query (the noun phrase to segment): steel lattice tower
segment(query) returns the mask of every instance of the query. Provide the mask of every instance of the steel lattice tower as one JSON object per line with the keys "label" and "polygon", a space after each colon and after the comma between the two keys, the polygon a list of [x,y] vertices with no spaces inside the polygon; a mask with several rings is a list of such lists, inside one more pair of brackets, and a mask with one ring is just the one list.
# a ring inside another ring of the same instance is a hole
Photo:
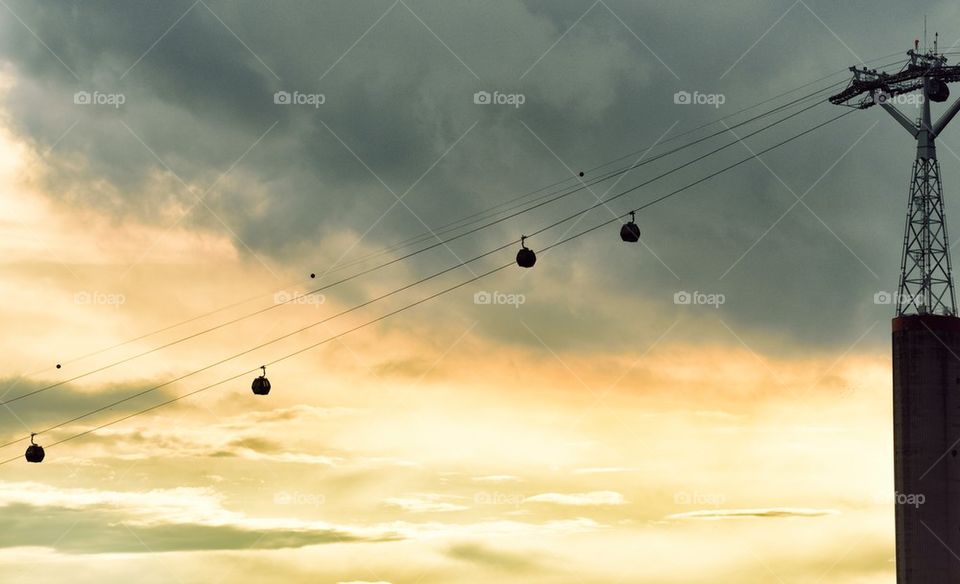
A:
{"label": "steel lattice tower", "polygon": [[[917,138],[918,147],[912,173],[901,263],[901,272],[897,300],[897,316],[910,313],[954,315],[957,311],[951,265],[949,239],[945,220],[943,194],[939,163],[936,157],[935,141],[936,135],[930,121],[930,99],[923,99],[921,120],[917,123],[904,126]],[[902,123],[900,110],[893,110],[893,115]],[[893,108],[888,104],[883,102],[882,106]]]}
{"label": "steel lattice tower", "polygon": [[[934,124],[931,119],[931,102],[945,102],[949,96],[948,83],[960,81],[960,67],[946,65],[946,58],[935,50],[921,54],[916,41],[906,66],[895,74],[852,66],[853,80],[844,91],[829,98],[832,103],[865,109],[877,104],[892,116],[916,140],[916,153],[910,185],[895,317],[892,323],[894,468],[897,584],[940,584],[960,581],[960,564],[953,550],[960,550],[960,400],[960,320],[957,316],[940,171],[934,142],[960,109],[960,99],[954,101]],[[895,98],[915,92],[922,101],[919,119],[914,121],[894,106]]]}
{"label": "steel lattice tower", "polygon": [[[960,101],[953,103],[935,124],[931,118],[931,102],[944,102],[949,96],[948,83],[960,81],[960,67],[946,65],[946,57],[937,53],[936,42],[933,51],[921,53],[916,42],[914,50],[908,51],[908,63],[898,73],[891,73],[852,66],[853,79],[844,91],[830,98],[831,103],[864,109],[877,105],[886,111],[915,139],[917,149],[911,180],[901,262],[901,273],[896,302],[898,315],[956,315],[956,306],[939,164],[936,153],[936,138],[958,112]],[[914,92],[921,101],[921,115],[915,122],[891,103]]]}

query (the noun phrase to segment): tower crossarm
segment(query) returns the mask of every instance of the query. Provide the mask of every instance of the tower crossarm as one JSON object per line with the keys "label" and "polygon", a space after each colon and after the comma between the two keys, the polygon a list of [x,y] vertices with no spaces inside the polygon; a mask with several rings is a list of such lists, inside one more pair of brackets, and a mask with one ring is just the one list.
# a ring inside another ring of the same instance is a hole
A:
{"label": "tower crossarm", "polygon": [[829,101],[836,105],[845,105],[859,109],[865,109],[878,104],[880,95],[890,97],[922,89],[924,77],[948,83],[960,81],[960,66],[938,64],[934,66],[910,65],[896,73],[890,74],[880,71],[854,67],[850,68],[854,75],[848,86],[842,91],[830,97]]}

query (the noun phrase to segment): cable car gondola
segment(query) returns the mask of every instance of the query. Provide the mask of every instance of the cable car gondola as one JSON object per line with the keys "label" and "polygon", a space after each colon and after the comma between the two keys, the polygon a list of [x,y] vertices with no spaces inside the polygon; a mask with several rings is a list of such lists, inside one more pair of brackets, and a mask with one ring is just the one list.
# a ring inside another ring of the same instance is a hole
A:
{"label": "cable car gondola", "polygon": [[516,261],[519,266],[525,268],[532,268],[536,262],[536,255],[534,251],[525,246],[525,242],[526,236],[522,236],[521,243],[522,248],[517,252]]}
{"label": "cable car gondola", "polygon": [[255,395],[265,395],[269,394],[271,387],[270,381],[265,377],[265,366],[261,366],[263,374],[255,379],[252,384],[252,390]]}
{"label": "cable car gondola", "polygon": [[944,102],[949,98],[950,92],[947,83],[939,79],[929,79],[928,93],[929,99],[932,101],[940,103]]}
{"label": "cable car gondola", "polygon": [[45,454],[43,447],[35,443],[34,440],[36,433],[31,433],[31,443],[26,450],[25,455],[27,462],[34,463],[39,463],[43,461]]}
{"label": "cable car gondola", "polygon": [[631,218],[630,221],[622,225],[620,232],[621,241],[633,243],[638,242],[640,238],[640,230],[638,226],[635,222],[635,213],[633,210],[630,214]]}

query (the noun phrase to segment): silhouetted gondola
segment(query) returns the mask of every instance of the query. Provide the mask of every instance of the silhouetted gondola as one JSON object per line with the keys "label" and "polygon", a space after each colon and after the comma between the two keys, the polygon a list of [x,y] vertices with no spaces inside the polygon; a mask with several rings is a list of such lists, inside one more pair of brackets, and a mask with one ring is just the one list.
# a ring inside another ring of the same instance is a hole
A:
{"label": "silhouetted gondola", "polygon": [[946,101],[949,97],[950,93],[948,85],[944,81],[937,79],[929,79],[930,87],[928,93],[930,100],[938,103]]}
{"label": "silhouetted gondola", "polygon": [[622,225],[620,232],[621,239],[625,242],[632,242],[630,243],[638,242],[640,238],[640,230],[638,226],[635,222],[635,212],[630,212],[631,217],[630,221]]}
{"label": "silhouetted gondola", "polygon": [[35,433],[31,433],[31,445],[26,449],[25,456],[26,460],[31,463],[39,463],[43,461],[45,454],[43,447],[35,443],[34,440]]}
{"label": "silhouetted gondola", "polygon": [[516,261],[519,266],[525,268],[530,268],[534,266],[536,262],[536,255],[533,250],[530,249],[525,246],[525,242],[526,236],[522,236],[521,243],[522,248],[517,252]]}
{"label": "silhouetted gondola", "polygon": [[265,374],[265,366],[261,366],[263,374],[255,379],[252,384],[252,390],[255,395],[266,395],[270,393],[271,385]]}

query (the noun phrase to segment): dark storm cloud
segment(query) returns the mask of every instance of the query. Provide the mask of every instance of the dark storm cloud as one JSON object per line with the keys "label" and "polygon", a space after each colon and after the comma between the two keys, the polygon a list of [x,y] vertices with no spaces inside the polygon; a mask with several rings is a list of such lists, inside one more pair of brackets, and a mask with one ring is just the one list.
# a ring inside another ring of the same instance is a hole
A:
{"label": "dark storm cloud", "polygon": [[[57,143],[47,160],[49,191],[76,203],[149,218],[174,199],[190,206],[195,198],[167,175],[165,165],[202,192],[243,155],[243,160],[208,194],[207,203],[253,249],[282,259],[311,248],[336,229],[363,233],[396,199],[383,184],[400,196],[436,163],[404,200],[420,220],[399,203],[368,236],[373,243],[393,241],[438,225],[531,189],[652,143],[677,120],[674,134],[858,62],[908,48],[912,37],[915,6],[875,11],[868,31],[857,8],[821,2],[767,4],[682,2],[647,5],[613,1],[593,5],[576,2],[445,3],[171,2],[64,2],[10,2],[12,10],[51,48],[49,52],[15,17],[2,19],[2,55],[13,66],[16,82],[5,99],[13,126],[42,150]],[[873,295],[895,284],[911,148],[906,136],[878,111],[857,112],[827,129],[642,213],[641,226],[650,247],[630,256],[616,246],[615,227],[550,253],[554,273],[538,265],[541,299],[575,281],[583,298],[564,305],[526,305],[533,326],[558,329],[546,342],[560,348],[606,331],[621,339],[635,297],[659,306],[636,334],[651,343],[672,321],[700,309],[717,317],[748,344],[766,348],[800,341],[806,345],[848,346],[879,320],[866,344],[884,342],[890,306],[873,304]],[[533,229],[596,200],[588,193],[452,247],[459,257]],[[738,144],[712,164],[697,166],[610,205],[618,213],[751,154]],[[827,107],[749,142],[754,151],[839,112]],[[121,108],[75,106],[71,98],[78,89],[125,93]],[[672,96],[678,90],[724,93],[722,108],[675,105]],[[471,96],[478,90],[524,93],[524,106],[475,106]],[[673,305],[673,294],[683,291],[725,295],[720,309]],[[324,93],[321,107],[274,105],[275,90]],[[485,313],[480,332],[497,336],[515,323],[514,315]],[[443,248],[411,264],[420,273],[455,260]],[[955,22],[957,9],[943,2],[923,6],[933,22]],[[631,186],[669,166],[657,163],[629,175],[613,192]],[[188,219],[196,226],[222,232],[223,227],[201,207]],[[960,163],[943,148],[944,178],[951,193]],[[601,209],[573,231],[610,216]],[[535,285],[501,277],[494,284],[518,287]],[[531,242],[540,248],[553,242],[560,232]],[[320,250],[333,259],[341,250]]]}
{"label": "dark storm cloud", "polygon": [[[37,43],[18,21],[5,22],[8,57],[27,79],[39,83],[35,96],[11,95],[11,105],[18,110],[17,123],[43,144],[51,145],[65,128],[51,119],[83,120],[77,131],[84,139],[62,141],[57,148],[63,158],[77,149],[87,158],[92,177],[106,178],[122,189],[133,190],[156,169],[165,170],[137,140],[138,136],[183,179],[208,184],[276,121],[281,125],[244,161],[262,187],[270,186],[269,203],[277,209],[256,220],[260,229],[244,229],[245,207],[231,214],[237,200],[265,194],[232,192],[217,211],[239,222],[240,233],[262,247],[275,248],[290,244],[291,235],[310,236],[315,224],[342,221],[342,208],[364,211],[347,223],[362,232],[395,199],[370,170],[400,195],[474,124],[483,119],[479,140],[467,140],[408,203],[430,223],[478,204],[470,202],[479,192],[500,188],[503,163],[524,155],[511,143],[522,137],[529,147],[534,139],[515,121],[515,112],[479,108],[472,103],[473,92],[484,87],[505,90],[548,45],[555,31],[516,5],[500,13],[467,8],[464,13],[419,6],[416,13],[395,5],[363,43],[344,53],[354,40],[390,4],[319,6],[286,4],[265,12],[261,4],[204,5],[172,3],[146,13],[131,4],[62,3],[58,6],[17,5],[22,18],[38,24],[37,35],[62,39],[50,49],[69,56],[55,69],[33,49],[21,60],[19,47]],[[576,90],[549,87],[545,107],[574,121],[582,109],[588,112],[617,98],[609,84],[630,70],[625,63],[611,65],[600,59],[580,73],[589,84]],[[520,20],[509,39],[515,41],[525,24],[533,25],[537,42],[521,41],[522,56],[491,63],[487,53],[506,53],[517,48],[492,45],[485,36],[513,15]],[[441,32],[473,47],[474,65],[485,73],[479,80],[418,21],[421,9]],[[598,56],[625,60],[631,56],[623,38],[602,38],[602,27],[583,24],[589,41],[572,39]],[[118,111],[73,106],[71,99],[75,90],[122,91],[127,101]],[[275,106],[274,89],[324,92],[327,101],[321,109]],[[393,229],[423,226],[400,206]],[[314,210],[318,215],[297,230],[282,229]],[[59,185],[81,179],[73,169],[60,169]],[[128,206],[150,211],[149,203],[130,201]],[[528,167],[507,170],[516,177],[529,174]],[[218,18],[222,18],[244,40],[241,44]],[[263,239],[271,230],[282,233],[275,242]],[[151,44],[175,21],[176,25],[151,49]],[[583,106],[559,108],[583,97]],[[550,156],[537,144],[536,157]]]}

